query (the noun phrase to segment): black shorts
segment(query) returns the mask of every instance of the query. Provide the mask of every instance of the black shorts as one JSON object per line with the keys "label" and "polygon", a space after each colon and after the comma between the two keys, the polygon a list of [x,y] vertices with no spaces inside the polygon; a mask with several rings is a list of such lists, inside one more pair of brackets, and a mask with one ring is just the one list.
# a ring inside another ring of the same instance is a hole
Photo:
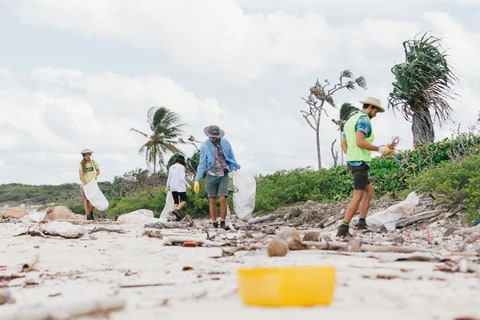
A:
{"label": "black shorts", "polygon": [[360,166],[352,166],[348,165],[348,167],[352,173],[353,175],[353,186],[355,190],[365,190],[368,184],[370,184],[370,183],[368,175],[369,166],[365,164],[361,164]]}
{"label": "black shorts", "polygon": [[187,201],[187,197],[186,192],[182,192],[172,191],[172,193],[173,199],[175,204],[179,204],[180,200],[183,202],[184,200],[185,202]]}

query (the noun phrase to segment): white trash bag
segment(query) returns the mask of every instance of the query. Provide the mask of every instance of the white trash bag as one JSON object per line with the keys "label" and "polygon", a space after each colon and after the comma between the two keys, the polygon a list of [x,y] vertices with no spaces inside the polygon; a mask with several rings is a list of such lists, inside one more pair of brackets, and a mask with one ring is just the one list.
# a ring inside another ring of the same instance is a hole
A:
{"label": "white trash bag", "polygon": [[97,209],[101,211],[103,211],[107,209],[109,205],[108,201],[103,194],[99,187],[96,179],[92,179],[91,181],[84,185],[83,186],[83,190],[86,197],[93,206]]}
{"label": "white trash bag", "polygon": [[379,227],[385,226],[388,231],[392,231],[395,230],[398,220],[403,217],[409,215],[413,214],[415,209],[419,202],[419,198],[415,192],[411,192],[406,199],[396,204],[391,206],[383,211],[377,212],[367,217],[368,225]]}
{"label": "white trash bag", "polygon": [[154,218],[154,214],[152,210],[146,209],[139,209],[132,212],[126,213],[121,215],[117,217],[117,223],[119,224],[130,225],[142,225],[142,226],[148,223],[154,223],[158,221],[158,219]]}
{"label": "white trash bag", "polygon": [[166,200],[165,205],[163,209],[159,218],[160,222],[168,222],[168,220],[171,220],[170,213],[173,210],[174,206],[174,202],[173,198],[172,193],[173,192],[169,191],[166,197]]}
{"label": "white trash bag", "polygon": [[251,216],[253,212],[255,206],[256,188],[256,181],[254,177],[251,173],[239,170],[233,171],[233,186],[234,184],[233,202],[234,210],[237,217],[245,221],[247,221]]}
{"label": "white trash bag", "polygon": [[46,214],[46,210],[41,210],[43,211],[37,211],[33,212],[28,215],[24,216],[21,221],[23,222],[21,223],[39,223],[45,220]]}
{"label": "white trash bag", "polygon": [[43,232],[52,235],[57,235],[61,236],[65,238],[78,238],[83,235],[87,232],[85,228],[79,225],[75,225],[71,223],[63,221],[53,221],[42,225],[41,228]]}

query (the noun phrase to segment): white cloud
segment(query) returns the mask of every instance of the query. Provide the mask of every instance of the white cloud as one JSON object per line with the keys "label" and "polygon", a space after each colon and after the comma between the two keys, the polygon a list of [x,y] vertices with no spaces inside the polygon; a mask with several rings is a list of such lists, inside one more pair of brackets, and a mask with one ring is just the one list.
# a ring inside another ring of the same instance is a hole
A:
{"label": "white cloud", "polygon": [[[440,37],[460,81],[458,88],[459,100],[452,102],[454,123],[448,123],[436,133],[439,138],[459,124],[469,124],[477,118],[480,86],[476,71],[480,67],[476,55],[480,50],[479,32],[462,19],[477,4],[469,1],[431,0],[419,2],[414,0],[384,2],[379,0],[327,0],[323,1],[303,0],[256,1],[246,0],[173,1],[53,0],[0,0],[4,7],[11,9],[26,27],[19,40],[26,45],[30,42],[29,31],[38,29],[68,37],[85,45],[85,57],[76,55],[84,67],[70,66],[68,58],[59,68],[54,56],[31,68],[28,75],[0,61],[0,93],[2,116],[0,131],[1,175],[5,182],[54,183],[79,181],[76,173],[80,150],[86,147],[94,149],[96,158],[102,166],[103,178],[107,180],[137,167],[145,167],[144,158],[136,153],[144,138],[130,131],[131,127],[148,132],[146,113],[149,107],[162,105],[180,114],[185,126],[185,136],[192,134],[199,140],[204,140],[203,127],[215,123],[224,128],[243,168],[262,173],[305,166],[316,166],[314,134],[301,117],[302,99],[316,79],[335,81],[340,71],[346,68],[367,78],[368,90],[342,91],[335,95],[337,105],[349,101],[358,106],[358,100],[367,96],[378,96],[386,105],[393,78],[389,68],[404,60],[402,42],[428,30]],[[374,120],[377,143],[386,143],[394,134],[402,137],[401,149],[411,148],[410,123],[389,111]],[[322,159],[324,165],[331,165],[330,145],[339,132],[325,116],[322,121]],[[109,48],[112,60],[128,48],[128,59],[115,61],[103,69],[98,67],[109,54],[100,54],[94,69],[86,59],[99,49]],[[159,55],[160,64],[151,67],[142,58]],[[338,110],[328,109],[330,117],[336,119]],[[46,35],[44,47],[48,48],[52,40]],[[139,65],[148,72],[134,72]],[[15,56],[15,46],[6,46]],[[33,54],[26,64],[35,62]],[[193,146],[185,146],[190,153]]]}
{"label": "white cloud", "polygon": [[478,54],[480,51],[480,30],[469,31],[465,29],[461,23],[453,19],[449,14],[442,12],[429,12],[424,15],[425,20],[431,23],[434,27],[441,34],[440,36],[443,48],[448,55],[448,59],[454,67],[455,72],[459,72],[463,75],[470,77],[478,74],[476,70],[480,69],[480,62],[478,58]]}
{"label": "white cloud", "polygon": [[[224,111],[213,98],[200,99],[169,79],[157,76],[131,78],[110,73],[94,75],[73,70],[41,68],[32,72],[31,77],[14,76],[10,73],[3,73],[0,81],[8,84],[9,90],[0,91],[2,102],[1,110],[4,116],[0,130],[0,152],[4,153],[5,166],[1,168],[3,181],[15,181],[22,170],[11,170],[14,165],[30,160],[32,166],[36,161],[43,170],[36,175],[51,175],[48,180],[57,183],[77,180],[76,169],[67,174],[57,174],[65,168],[79,161],[79,151],[86,147],[98,150],[97,157],[108,157],[113,161],[112,168],[106,168],[104,178],[111,179],[139,166],[146,167],[143,158],[136,153],[143,142],[143,137],[132,132],[130,128],[134,127],[139,130],[149,132],[146,113],[149,107],[164,104],[181,115],[182,122],[187,123],[186,134],[191,130],[191,126],[198,127],[203,125],[204,114],[209,114],[212,121],[216,120]],[[58,155],[62,155],[63,159],[74,163],[59,163]],[[55,154],[55,160],[45,154]]]}
{"label": "white cloud", "polygon": [[414,30],[415,26],[403,21],[397,22],[383,18],[371,18],[360,15],[360,25],[350,24],[345,20],[342,25],[335,27],[327,22],[326,16],[319,12],[292,14],[283,13],[274,6],[273,12],[246,14],[235,1],[211,0],[206,2],[190,1],[141,1],[130,4],[116,1],[103,1],[92,3],[88,1],[55,1],[38,0],[25,2],[15,2],[14,8],[24,23],[36,25],[47,25],[92,36],[119,41],[135,47],[156,50],[166,54],[172,62],[191,72],[233,77],[231,81],[255,78],[268,75],[272,68],[279,67],[294,73],[303,73],[324,68],[343,52],[351,53],[349,57],[361,56],[356,49],[360,49],[362,54],[380,43],[383,49],[387,44],[391,46],[401,37],[403,38]]}

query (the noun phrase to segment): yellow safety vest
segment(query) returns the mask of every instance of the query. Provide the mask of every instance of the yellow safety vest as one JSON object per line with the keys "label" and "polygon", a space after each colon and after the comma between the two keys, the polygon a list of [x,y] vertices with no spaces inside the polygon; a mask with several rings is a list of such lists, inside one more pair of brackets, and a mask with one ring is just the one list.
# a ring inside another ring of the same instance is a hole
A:
{"label": "yellow safety vest", "polygon": [[[348,119],[344,126],[344,130],[346,137],[347,146],[346,161],[359,161],[370,162],[372,158],[371,155],[371,151],[369,150],[358,147],[356,141],[356,134],[355,127],[358,120],[362,117],[366,117],[367,121],[370,122],[370,119],[366,113],[362,112],[358,112],[352,116]],[[373,143],[374,137],[373,129],[371,130],[370,136],[364,139],[370,143]]]}

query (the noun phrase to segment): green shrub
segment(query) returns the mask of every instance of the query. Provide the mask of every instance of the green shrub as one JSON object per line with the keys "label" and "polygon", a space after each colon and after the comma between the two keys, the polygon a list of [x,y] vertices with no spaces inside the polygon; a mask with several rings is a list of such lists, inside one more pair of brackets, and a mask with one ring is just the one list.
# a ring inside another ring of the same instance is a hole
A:
{"label": "green shrub", "polygon": [[[127,196],[110,199],[110,205],[106,212],[107,216],[112,219],[116,219],[119,215],[131,212],[140,209],[148,209],[153,211],[155,217],[159,217],[165,205],[166,199],[165,188],[163,185],[162,187],[150,188],[142,192],[133,193]],[[193,217],[196,218],[208,215],[209,202],[203,182],[201,181],[201,186],[199,194],[194,194],[193,191],[187,190],[187,204],[181,211],[182,215],[188,214]]]}
{"label": "green shrub", "polygon": [[116,198],[110,199],[110,203],[109,207],[106,212],[107,216],[112,219],[117,219],[115,218],[122,214],[127,213],[140,209],[148,209],[153,211],[157,217],[161,211],[165,202],[165,193],[163,192],[164,188],[150,188],[145,191],[131,194],[127,196],[120,198]]}
{"label": "green shrub", "polygon": [[466,196],[464,202],[467,209],[466,216],[466,222],[470,225],[480,221],[480,192],[479,188],[480,184],[480,175],[477,174],[471,177],[470,177],[466,186],[464,192]]}
{"label": "green shrub", "polygon": [[401,173],[401,165],[399,161],[394,157],[390,157],[386,158],[373,158],[369,171],[369,177],[371,182],[375,189],[376,197],[380,197],[390,193],[395,195],[406,186],[406,182],[404,181],[404,177]]}
{"label": "green shrub", "polygon": [[[415,146],[415,150],[408,150],[387,158],[373,158],[369,173],[377,198],[390,194],[401,196],[413,190],[433,192],[441,194],[445,202],[454,203],[463,202],[467,207],[467,217],[471,222],[479,219],[477,210],[480,206],[480,197],[476,187],[480,181],[480,177],[476,172],[476,166],[480,152],[480,137],[472,134],[460,134],[454,139],[448,139],[438,142]],[[258,178],[257,183],[255,212],[261,214],[272,211],[280,207],[310,200],[321,202],[334,202],[350,199],[352,192],[352,176],[346,165],[325,169],[315,170],[309,167],[290,170],[283,170]],[[100,187],[110,202],[110,206],[106,213],[110,218],[139,209],[151,209],[157,218],[164,206],[165,202],[164,184],[166,179],[165,173],[148,176],[148,170],[137,169],[116,178],[113,182],[99,182]],[[47,204],[66,205],[75,213],[83,213],[83,203],[80,197],[78,184],[65,184],[57,186],[33,186],[17,184],[0,185],[0,202],[9,203]],[[208,217],[209,199],[208,201],[203,179],[199,195],[187,190],[188,202],[181,214],[190,214],[193,218]],[[229,207],[233,208],[231,195],[228,199]]]}
{"label": "green shrub", "polygon": [[460,161],[460,160],[469,156],[479,154],[480,140],[480,136],[465,134],[451,140],[449,139],[445,139],[439,142],[432,143],[428,143],[421,145],[417,145],[414,150],[407,150],[395,156],[395,157],[400,164],[400,175],[409,178],[414,177],[424,170],[434,168],[438,165],[445,162]]}
{"label": "green shrub", "polygon": [[352,190],[350,174],[345,166],[341,166],[330,169],[326,169],[314,170],[310,167],[304,168],[300,168],[289,171],[283,170],[263,177],[257,180],[256,200],[255,211],[261,213],[272,211],[279,207],[309,200],[313,200],[321,202],[332,202],[342,200],[349,196]]}
{"label": "green shrub", "polygon": [[478,209],[480,206],[480,193],[478,189],[480,181],[480,173],[478,170],[478,166],[480,159],[480,155],[475,155],[467,158],[457,163],[452,162],[448,163],[446,162],[428,171],[424,171],[414,178],[409,181],[409,186],[411,190],[415,189],[421,192],[432,192],[439,196],[438,202],[453,205],[464,203],[467,209],[467,215],[466,219],[469,224],[476,220],[480,220]]}

